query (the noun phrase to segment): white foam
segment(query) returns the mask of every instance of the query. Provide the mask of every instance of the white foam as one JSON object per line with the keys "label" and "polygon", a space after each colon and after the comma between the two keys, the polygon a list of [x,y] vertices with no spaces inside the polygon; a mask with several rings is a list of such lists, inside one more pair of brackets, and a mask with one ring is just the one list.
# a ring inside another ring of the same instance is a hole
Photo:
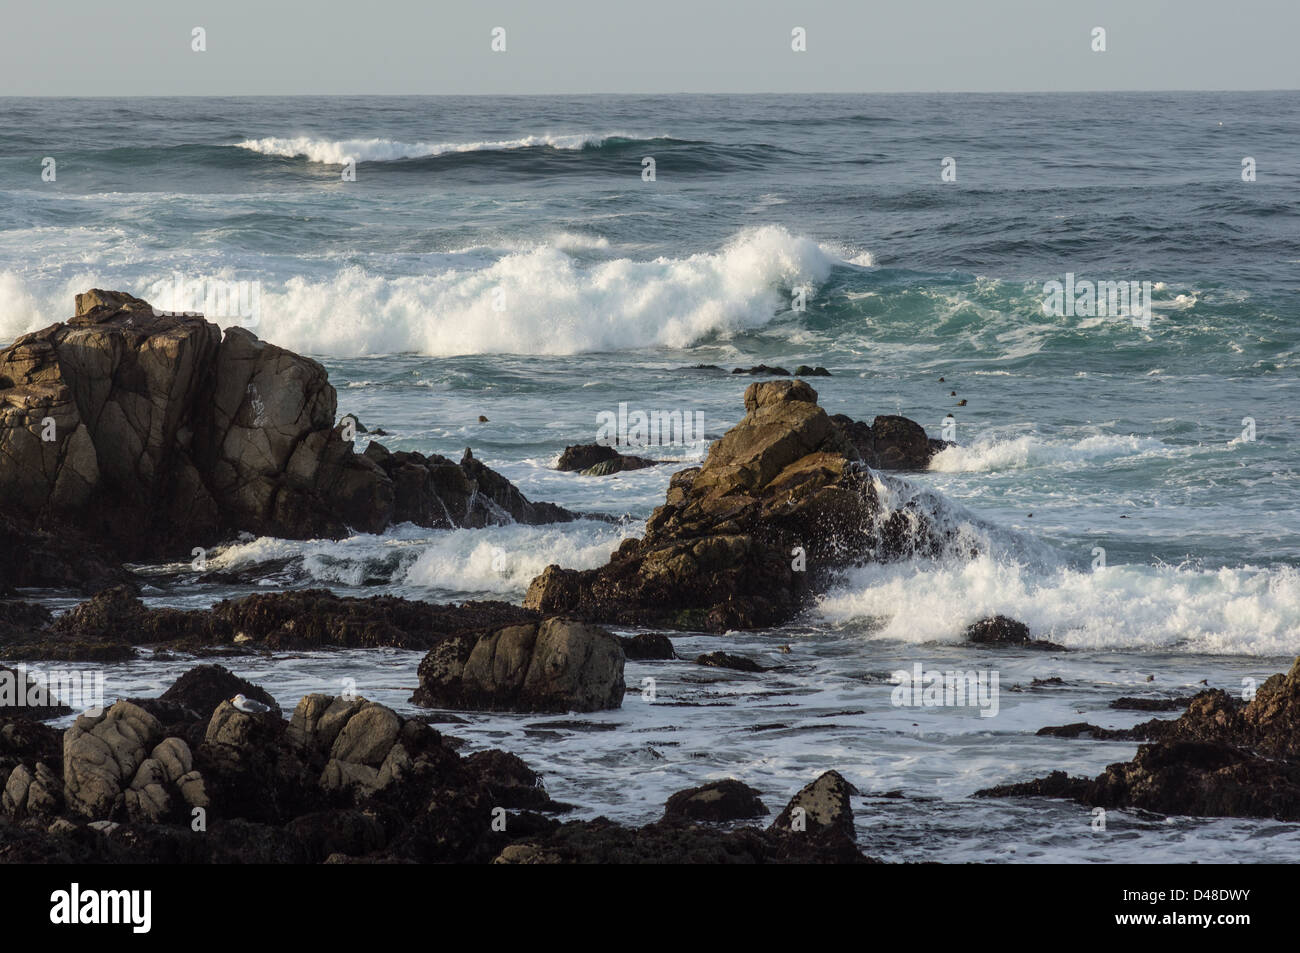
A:
{"label": "white foam", "polygon": [[1079,463],[1138,456],[1153,453],[1171,453],[1175,451],[1157,439],[1132,435],[1098,434],[1071,441],[1051,441],[1035,435],[981,438],[970,444],[946,448],[932,458],[929,469],[940,472],[985,472]]}
{"label": "white foam", "polygon": [[308,161],[328,164],[343,164],[350,160],[371,162],[431,157],[452,153],[513,150],[542,147],[571,151],[600,145],[611,138],[648,139],[653,137],[614,133],[578,133],[558,135],[533,135],[507,140],[456,142],[405,142],[382,138],[358,139],[330,139],[307,137],[246,139],[233,145],[239,148],[266,155],[286,157],[305,157]]}
{"label": "white foam", "polygon": [[520,597],[534,577],[552,562],[576,569],[593,568],[603,565],[624,537],[638,528],[587,520],[572,523],[535,526],[513,524],[468,530],[431,530],[404,523],[381,535],[360,534],[346,539],[301,541],[264,537],[230,545],[209,558],[210,569],[228,571],[247,569],[272,560],[291,559],[314,582],[330,585],[358,586],[382,579],[395,586]]}
{"label": "white foam", "polygon": [[1293,655],[1300,651],[1300,573],[1292,567],[1199,569],[1168,566],[1119,565],[1092,571],[1058,568],[1045,570],[987,553],[972,560],[866,566],[856,570],[820,600],[817,613],[830,623],[873,618],[880,624],[870,636],[912,642],[959,642],[967,625],[983,617],[1002,613],[1027,623],[1033,636],[1081,649],[1149,650],[1167,648],[1203,654]]}
{"label": "white foam", "polygon": [[788,289],[801,283],[820,284],[839,260],[812,240],[769,225],[743,232],[718,252],[643,261],[619,258],[583,263],[551,244],[507,255],[485,267],[452,267],[427,276],[386,278],[353,265],[324,278],[293,277],[278,287],[262,284],[259,337],[300,352],[348,357],[411,352],[432,356],[489,353],[563,354],[657,346],[686,347],[711,334],[733,332],[765,325],[790,302]]}

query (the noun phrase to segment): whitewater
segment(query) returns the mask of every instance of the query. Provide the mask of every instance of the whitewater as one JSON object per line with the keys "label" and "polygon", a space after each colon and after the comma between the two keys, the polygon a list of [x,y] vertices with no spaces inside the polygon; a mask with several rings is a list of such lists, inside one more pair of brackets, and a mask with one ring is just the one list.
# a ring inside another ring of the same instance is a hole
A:
{"label": "whitewater", "polygon": [[[147,603],[193,608],[254,592],[308,587],[442,601],[519,599],[546,565],[596,568],[662,504],[673,472],[702,462],[710,444],[741,418],[750,366],[826,366],[832,376],[809,379],[829,414],[903,414],[955,442],[921,472],[878,475],[880,496],[892,510],[927,512],[955,541],[940,558],[850,567],[792,624],[773,631],[672,634],[680,662],[629,662],[622,710],[554,717],[459,712],[449,730],[473,750],[498,746],[521,756],[579,816],[655,820],[671,792],[733,776],[776,796],[835,766],[865,794],[857,826],[865,851],[904,861],[1254,861],[1261,838],[1290,858],[1300,857],[1300,827],[1276,823],[1112,815],[1109,838],[1093,836],[1086,810],[1066,803],[972,800],[974,790],[1059,769],[1091,775],[1134,754],[1135,744],[1037,737],[1038,728],[1082,721],[1125,728],[1152,716],[1108,707],[1117,696],[1182,697],[1211,686],[1234,692],[1288,668],[1300,650],[1300,523],[1297,512],[1297,226],[1295,102],[1271,94],[1101,97],[868,97],[633,97],[154,101],[115,104],[133,135],[109,135],[93,121],[103,101],[52,101],[37,114],[0,100],[0,342],[70,316],[73,295],[92,287],[122,288],[169,310],[176,281],[257,283],[260,314],[208,316],[321,361],[367,443],[459,458],[466,447],[533,498],[604,517],[565,524],[434,531],[408,525],[334,541],[239,538],[209,554],[207,575],[184,563],[142,567]],[[419,653],[382,650],[239,657],[231,667],[274,691],[282,706],[354,678],[359,692],[409,714]],[[554,470],[563,447],[595,440],[600,416],[626,402],[634,410],[701,413],[705,440],[644,451],[662,465],[598,478]],[[1000,714],[892,707],[890,673],[915,664],[999,670]],[[1152,281],[1153,321],[1044,314],[1044,284],[1067,275]],[[961,640],[969,623],[1001,613],[1069,651],[975,650]],[[115,697],[157,693],[195,660],[146,656],[112,668],[107,689]],[[1271,156],[1270,174],[1245,190],[1206,116],[1224,117]],[[773,669],[760,675],[707,669],[688,660],[721,648]],[[1105,138],[1107,161],[1059,131],[1062,111]],[[938,160],[961,146],[959,182],[941,183]],[[58,181],[40,181],[39,157],[59,156]],[[76,594],[30,593],[62,611]],[[642,679],[655,678],[659,705],[641,700]]]}

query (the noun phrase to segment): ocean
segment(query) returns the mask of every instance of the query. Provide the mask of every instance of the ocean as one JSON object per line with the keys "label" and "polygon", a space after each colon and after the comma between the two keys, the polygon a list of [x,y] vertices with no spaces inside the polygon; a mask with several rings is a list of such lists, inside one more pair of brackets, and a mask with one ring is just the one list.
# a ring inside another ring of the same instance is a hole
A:
{"label": "ocean", "polygon": [[[1300,523],[1297,514],[1300,310],[1300,98],[1294,93],[1135,93],[1129,94],[0,99],[0,343],[72,315],[73,295],[94,286],[129,291],[163,308],[184,309],[215,288],[208,317],[322,361],[339,391],[339,414],[353,414],[390,449],[474,456],[511,478],[528,497],[619,519],[439,532],[411,527],[336,541],[239,540],[209,556],[210,568],[238,570],[248,584],[200,584],[188,564],[148,567],[150,604],[193,607],[267,588],[325,586],[343,594],[517,601],[546,564],[594,568],[662,502],[672,471],[701,462],[710,443],[741,418],[750,365],[824,365],[832,376],[809,378],[828,413],[905,415],[955,442],[924,472],[881,476],[887,500],[924,506],[963,541],[947,557],[848,570],[806,615],[781,630],[673,637],[682,657],[718,648],[748,654],[774,670],[752,675],[677,663],[628,662],[629,688],[655,678],[655,702],[633,690],[620,711],[558,717],[471,713],[447,729],[474,748],[501,747],[523,757],[579,815],[647,823],[677,789],[731,775],[762,790],[773,808],[822,770],[836,768],[858,787],[858,836],[866,852],[890,860],[1237,861],[1300,860],[1300,824],[1111,814],[1107,832],[1094,831],[1089,810],[1066,802],[973,800],[976,789],[1062,770],[1089,776],[1135,752],[1135,744],[1035,737],[1038,727],[1082,721],[1125,728],[1152,716],[1107,708],[1118,695],[1190,695],[1207,685],[1235,692],[1289,667],[1300,650]],[[408,713],[419,653],[375,650],[239,659],[231,666],[287,703],[354,678],[359,692]],[[666,465],[601,478],[554,471],[564,446],[595,441],[601,417],[621,407],[703,420],[703,436],[643,451]],[[928,668],[995,670],[1001,679],[999,712],[895,706],[891,674],[919,662]],[[960,641],[968,623],[1001,612],[1071,651],[974,650]],[[1106,281],[1142,289],[1144,309],[1044,311],[1050,287]],[[155,694],[193,661],[144,658],[109,670],[109,695]],[[59,608],[73,595],[33,593]]]}

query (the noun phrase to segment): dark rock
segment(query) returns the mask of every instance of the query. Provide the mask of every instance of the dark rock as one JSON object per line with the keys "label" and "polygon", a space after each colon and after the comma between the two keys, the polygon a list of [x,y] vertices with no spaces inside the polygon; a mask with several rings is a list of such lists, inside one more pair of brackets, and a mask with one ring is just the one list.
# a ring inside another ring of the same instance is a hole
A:
{"label": "dark rock", "polygon": [[[1286,821],[1300,820],[1300,673],[1299,658],[1288,673],[1271,676],[1247,704],[1215,688],[1194,696],[1184,714],[1175,720],[1154,719],[1128,730],[1110,731],[1085,724],[1045,729],[1041,733],[1071,736],[1086,732],[1105,739],[1153,741],[1142,745],[1132,762],[1112,764],[1092,782],[1071,779],[1064,796],[1099,807],[1132,807],[1168,814],[1200,816],[1268,817]],[[1050,778],[988,790],[991,796],[1027,794],[1051,787]]]}
{"label": "dark rock", "polygon": [[794,375],[799,377],[812,376],[832,376],[826,368],[819,366],[814,367],[800,364],[794,371]]}
{"label": "dark rock", "polygon": [[767,816],[768,810],[761,800],[757,790],[735,779],[726,779],[709,783],[673,794],[666,803],[665,818],[680,818],[692,821],[722,822]]}
{"label": "dark rock", "polygon": [[1068,651],[1064,646],[1043,640],[1031,639],[1029,628],[1023,622],[1001,615],[979,620],[967,627],[965,634],[967,641],[980,645],[1009,646],[1056,651]]}
{"label": "dark rock", "polygon": [[695,664],[711,667],[716,667],[748,672],[761,672],[767,670],[749,658],[718,651],[700,655],[695,660]]}
{"label": "dark rock", "polygon": [[619,641],[623,648],[626,660],[669,660],[677,658],[673,645],[668,636],[658,633],[641,633],[634,637],[618,637]]}
{"label": "dark rock", "polygon": [[1140,711],[1174,711],[1186,708],[1193,699],[1189,696],[1184,697],[1166,698],[1122,697],[1111,701],[1109,707],[1113,709]]}
{"label": "dark rock", "polygon": [[770,367],[764,363],[747,369],[738,367],[733,370],[731,374],[742,374],[768,376],[790,376],[790,372],[786,369],[781,367]]}
{"label": "dark rock", "polygon": [[184,705],[204,719],[209,719],[221,703],[241,694],[250,699],[263,703],[278,712],[279,706],[271,695],[260,687],[238,676],[219,664],[207,664],[195,667],[185,672],[160,696],[162,700]]}
{"label": "dark rock", "polygon": [[567,446],[557,464],[555,469],[566,472],[579,471],[584,475],[593,476],[601,476],[623,471],[641,469],[657,465],[658,462],[644,458],[622,454],[613,447],[599,444]]}
{"label": "dark rock", "polygon": [[486,633],[471,633],[445,638],[431,649],[419,666],[420,686],[410,700],[420,706],[462,709],[529,711],[590,711],[620,707],[625,690],[623,677],[624,657],[620,641],[604,630],[572,620],[552,618],[541,623],[510,626]]}

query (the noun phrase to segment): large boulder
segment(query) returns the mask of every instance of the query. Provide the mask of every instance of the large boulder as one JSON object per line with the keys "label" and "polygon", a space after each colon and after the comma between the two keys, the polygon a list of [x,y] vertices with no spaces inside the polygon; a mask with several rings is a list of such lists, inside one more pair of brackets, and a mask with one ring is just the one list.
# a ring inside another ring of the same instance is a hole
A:
{"label": "large boulder", "polygon": [[70,810],[92,819],[109,819],[124,804],[123,790],[133,782],[139,769],[162,738],[162,726],[154,716],[130,702],[120,701],[98,716],[82,715],[65,734],[63,756],[64,797]]}
{"label": "large boulder", "polygon": [[619,640],[602,629],[563,618],[550,618],[541,623],[510,626],[490,632],[450,636],[431,649],[419,667],[420,686],[411,698],[413,703],[427,707],[548,712],[575,711],[585,712],[620,707],[625,690],[623,674],[625,657]]}
{"label": "large boulder", "polygon": [[129,559],[176,557],[241,531],[292,538],[339,537],[351,531],[379,532],[396,519],[411,519],[430,526],[572,519],[562,508],[528,502],[509,482],[468,455],[448,478],[465,504],[458,513],[433,484],[407,487],[399,509],[393,475],[371,455],[356,454],[336,419],[337,397],[321,364],[259,339],[244,328],[221,329],[196,315],[161,313],[129,294],[95,289],[77,297],[77,313],[69,320],[23,336],[0,352],[0,510],[0,534],[70,527]]}
{"label": "large boulder", "polygon": [[547,614],[567,612],[598,622],[711,630],[770,626],[789,620],[833,571],[855,561],[938,553],[943,541],[923,513],[884,512],[872,474],[850,439],[817,404],[817,392],[801,379],[754,383],[744,391],[745,417],[712,446],[703,466],[680,471],[671,480],[665,503],[650,516],[644,538],[625,540],[605,567],[580,572],[550,565],[530,585],[524,605]]}

